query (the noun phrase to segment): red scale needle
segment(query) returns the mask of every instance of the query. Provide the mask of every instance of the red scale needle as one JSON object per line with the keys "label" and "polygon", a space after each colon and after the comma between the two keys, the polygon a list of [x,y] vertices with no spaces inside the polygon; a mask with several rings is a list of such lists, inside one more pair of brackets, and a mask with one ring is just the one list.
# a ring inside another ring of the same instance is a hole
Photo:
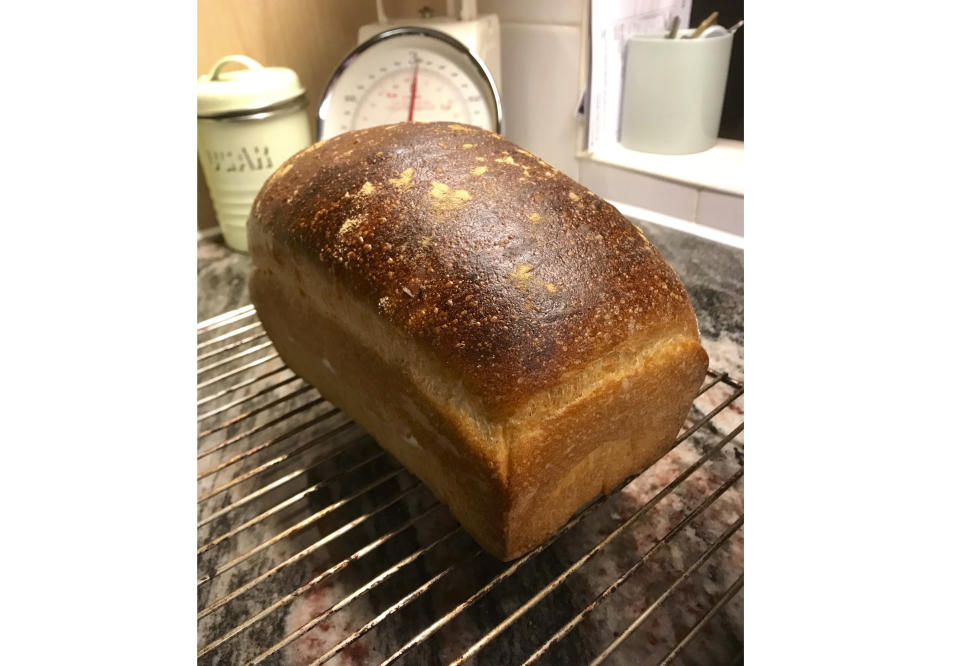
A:
{"label": "red scale needle", "polygon": [[415,68],[411,84],[410,103],[408,113],[408,122],[413,122],[414,116],[415,102],[417,87],[419,60],[415,61]]}

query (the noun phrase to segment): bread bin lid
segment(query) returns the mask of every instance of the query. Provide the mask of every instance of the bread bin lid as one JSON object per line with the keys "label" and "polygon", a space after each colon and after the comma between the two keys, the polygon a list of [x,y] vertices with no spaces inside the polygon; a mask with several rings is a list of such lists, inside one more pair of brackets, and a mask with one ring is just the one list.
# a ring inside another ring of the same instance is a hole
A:
{"label": "bread bin lid", "polygon": [[[244,55],[230,55],[221,59],[214,65],[209,74],[201,75],[197,83],[197,117],[214,117],[228,115],[235,115],[268,108],[300,97],[305,91],[295,71],[284,67],[265,67],[255,60]],[[247,69],[226,72],[221,70],[229,63],[237,63],[245,65]]]}

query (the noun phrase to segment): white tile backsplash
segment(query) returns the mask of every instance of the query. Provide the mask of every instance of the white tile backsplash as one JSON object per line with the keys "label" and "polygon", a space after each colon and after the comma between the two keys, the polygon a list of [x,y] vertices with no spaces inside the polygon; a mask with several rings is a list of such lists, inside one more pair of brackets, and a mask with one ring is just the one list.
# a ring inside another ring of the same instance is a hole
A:
{"label": "white tile backsplash", "polygon": [[695,218],[698,192],[695,187],[673,182],[588,159],[581,159],[579,166],[579,181],[600,197],[642,208],[683,220],[692,222]]}
{"label": "white tile backsplash", "polygon": [[584,6],[588,0],[478,0],[477,5],[478,14],[496,13],[501,23],[512,22],[579,26]]}
{"label": "white tile backsplash", "polygon": [[501,23],[503,86],[502,97],[506,138],[536,154],[574,179],[578,178],[578,166],[576,158],[578,122],[575,113],[579,95],[580,27],[561,25]]}
{"label": "white tile backsplash", "polygon": [[744,197],[709,191],[700,191],[697,209],[696,222],[708,226],[741,236],[744,236]]}

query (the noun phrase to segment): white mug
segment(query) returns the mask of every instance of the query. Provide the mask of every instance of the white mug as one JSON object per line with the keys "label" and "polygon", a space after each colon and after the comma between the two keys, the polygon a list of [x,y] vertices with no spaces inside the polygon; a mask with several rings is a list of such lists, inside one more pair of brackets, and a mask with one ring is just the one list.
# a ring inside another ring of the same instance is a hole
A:
{"label": "white mug", "polygon": [[621,118],[620,142],[625,148],[645,152],[667,154],[686,154],[704,151],[713,146],[717,139],[734,35],[721,26],[712,26],[696,39],[682,39],[683,35],[690,35],[694,30],[682,30],[676,39],[666,39],[666,33],[636,36],[629,40],[626,49]]}
{"label": "white mug", "polygon": [[[291,69],[275,67],[266,68],[246,56],[227,56],[215,64],[209,75],[201,76],[198,82],[198,154],[221,230],[227,245],[236,250],[247,251],[246,224],[253,201],[267,178],[288,158],[313,143],[313,133],[306,109],[308,100],[296,74]],[[247,70],[223,72],[223,67],[230,62],[244,64]]]}

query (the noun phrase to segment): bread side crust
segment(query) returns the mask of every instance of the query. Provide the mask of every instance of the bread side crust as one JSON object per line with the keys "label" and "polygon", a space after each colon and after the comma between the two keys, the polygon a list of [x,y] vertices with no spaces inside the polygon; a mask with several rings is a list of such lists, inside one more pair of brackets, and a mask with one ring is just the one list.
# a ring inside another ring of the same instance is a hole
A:
{"label": "bread side crust", "polygon": [[386,362],[368,343],[368,338],[344,327],[344,318],[324,312],[298,287],[277,274],[255,268],[250,277],[250,292],[264,327],[285,363],[364,429],[444,502],[470,535],[488,551],[501,558],[506,557],[506,517],[509,509],[505,450],[497,456],[497,443],[475,437],[469,421],[452,405],[437,405],[413,383],[401,364]]}
{"label": "bread side crust", "polygon": [[655,461],[670,447],[706,371],[706,356],[697,339],[689,336],[682,325],[672,336],[656,330],[628,342],[542,395],[535,395],[508,418],[498,420],[483,412],[483,403],[470,394],[420,346],[387,325],[311,263],[288,258],[295,265],[283,267],[273,258],[259,262],[251,277],[251,295],[267,331],[285,362],[364,428],[432,490],[485,549],[504,561],[518,557],[552,534],[584,503]]}
{"label": "bread side crust", "polygon": [[[609,372],[605,379],[576,401],[565,405],[553,414],[531,419],[510,443],[508,499],[510,508],[506,521],[506,560],[520,556],[553,534],[583,505],[599,494],[609,492],[629,476],[641,472],[665,454],[673,444],[705,375],[708,359],[698,340],[684,335],[659,340]],[[624,345],[623,354],[630,355],[630,345]]]}

